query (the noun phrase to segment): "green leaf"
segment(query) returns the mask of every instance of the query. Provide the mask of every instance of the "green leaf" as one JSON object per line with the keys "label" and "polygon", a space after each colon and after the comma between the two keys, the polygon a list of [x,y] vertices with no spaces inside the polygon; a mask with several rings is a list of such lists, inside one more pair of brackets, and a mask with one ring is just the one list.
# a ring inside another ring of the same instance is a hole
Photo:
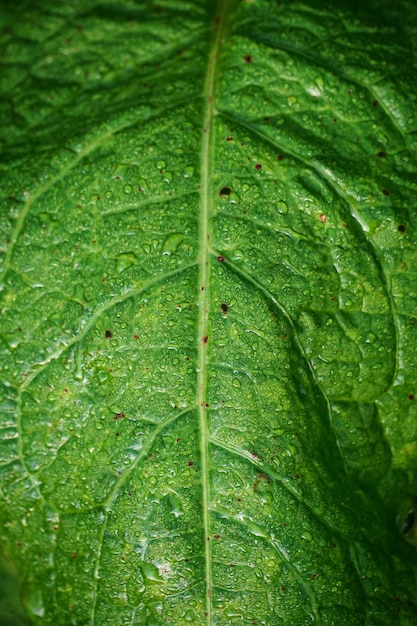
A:
{"label": "green leaf", "polygon": [[18,1],[1,7],[1,231],[0,299],[1,543],[20,575],[22,600],[33,624],[58,626],[286,624],[414,626],[417,622],[416,552],[404,537],[415,543],[414,507],[417,457],[416,260],[416,6],[411,0],[372,2],[225,0],[217,5],[205,0],[30,2]]}

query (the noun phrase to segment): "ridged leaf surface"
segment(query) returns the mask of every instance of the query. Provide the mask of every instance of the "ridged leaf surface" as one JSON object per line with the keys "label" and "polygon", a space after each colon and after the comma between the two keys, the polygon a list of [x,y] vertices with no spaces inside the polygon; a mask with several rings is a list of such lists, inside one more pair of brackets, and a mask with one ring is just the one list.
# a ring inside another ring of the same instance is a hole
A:
{"label": "ridged leaf surface", "polygon": [[0,401],[1,539],[5,552],[16,565],[28,614],[36,626],[280,625],[413,626],[417,623],[416,554],[397,529],[395,517],[401,514],[411,535],[417,458],[416,315],[417,102],[415,52],[417,13],[413,2],[245,1],[167,0],[163,1],[39,1],[8,4],[1,9],[1,118]]}

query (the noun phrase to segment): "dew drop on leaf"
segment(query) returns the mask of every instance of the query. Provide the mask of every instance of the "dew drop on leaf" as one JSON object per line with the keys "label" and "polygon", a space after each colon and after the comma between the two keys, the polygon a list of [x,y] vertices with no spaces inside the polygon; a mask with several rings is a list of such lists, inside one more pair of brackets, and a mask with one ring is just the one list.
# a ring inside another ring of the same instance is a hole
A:
{"label": "dew drop on leaf", "polygon": [[283,200],[277,202],[276,207],[278,211],[281,215],[286,215],[288,212],[288,206]]}

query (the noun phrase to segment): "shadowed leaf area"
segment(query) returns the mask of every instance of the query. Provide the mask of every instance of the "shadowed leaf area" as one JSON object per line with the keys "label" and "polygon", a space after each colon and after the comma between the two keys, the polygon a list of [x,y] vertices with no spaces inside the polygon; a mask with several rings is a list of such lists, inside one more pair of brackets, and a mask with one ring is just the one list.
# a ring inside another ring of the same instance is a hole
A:
{"label": "shadowed leaf area", "polygon": [[347,2],[247,0],[135,0],[23,1],[3,4],[0,10],[0,498],[0,542],[8,560],[0,594],[5,626],[22,626],[18,596],[33,626],[282,626],[415,626],[417,622],[417,533],[415,515],[417,444],[417,248],[417,102],[415,53],[417,10],[412,0]]}

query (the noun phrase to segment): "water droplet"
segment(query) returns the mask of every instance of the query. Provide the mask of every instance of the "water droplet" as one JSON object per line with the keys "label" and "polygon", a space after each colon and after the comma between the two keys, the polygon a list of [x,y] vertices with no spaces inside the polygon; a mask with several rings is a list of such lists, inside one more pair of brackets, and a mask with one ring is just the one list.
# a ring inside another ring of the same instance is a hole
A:
{"label": "water droplet", "polygon": [[107,382],[109,377],[107,373],[108,372],[100,371],[99,371],[98,375],[98,379],[100,384],[103,384]]}
{"label": "water droplet", "polygon": [[166,167],[166,162],[163,160],[158,160],[156,163],[156,165],[157,169],[162,170]]}
{"label": "water droplet", "polygon": [[138,190],[143,193],[147,193],[149,190],[147,182],[145,179],[141,178],[139,181]]}
{"label": "water droplet", "polygon": [[195,172],[195,168],[192,166],[187,166],[184,168],[183,177],[185,178],[189,178],[193,177]]}
{"label": "water droplet", "polygon": [[145,582],[159,582],[163,580],[160,575],[158,568],[154,564],[150,563],[142,562],[140,566]]}
{"label": "water droplet", "polygon": [[184,615],[184,620],[187,622],[195,622],[195,615],[193,611],[189,610],[188,609]]}
{"label": "water droplet", "polygon": [[241,387],[241,383],[240,383],[239,379],[235,378],[232,381],[232,386],[236,388],[240,388]]}
{"label": "water droplet", "polygon": [[163,181],[167,183],[171,183],[173,178],[173,176],[172,172],[164,172]]}
{"label": "water droplet", "polygon": [[287,204],[283,201],[278,201],[276,205],[278,212],[282,215],[286,215],[288,212],[288,208]]}
{"label": "water droplet", "polygon": [[183,515],[183,510],[179,499],[177,495],[173,493],[172,492],[169,496],[169,501],[171,509],[170,513],[176,517]]}
{"label": "water droplet", "polygon": [[128,184],[127,183],[124,187],[124,193],[128,194],[132,193],[133,189],[132,185]]}
{"label": "water droplet", "polygon": [[369,344],[373,344],[376,340],[376,336],[373,332],[369,332],[366,337],[365,340],[365,342]]}
{"label": "water droplet", "polygon": [[45,613],[45,608],[43,604],[43,599],[42,594],[40,590],[35,590],[30,596],[28,602],[27,600],[27,605],[29,612],[38,617],[43,618]]}
{"label": "water droplet", "polygon": [[296,447],[292,445],[287,443],[286,446],[286,453],[288,456],[292,456],[296,454],[297,454],[297,449]]}
{"label": "water droplet", "polygon": [[229,194],[228,198],[228,202],[231,204],[238,204],[240,201],[240,197],[237,193],[232,191],[233,192]]}
{"label": "water droplet", "polygon": [[137,263],[137,259],[136,255],[132,252],[122,253],[116,256],[116,269],[118,273],[121,273],[136,263]]}
{"label": "water droplet", "polygon": [[237,249],[233,251],[232,258],[234,260],[239,260],[244,258],[244,253],[241,249]]}
{"label": "water droplet", "polygon": [[163,244],[162,249],[162,255],[170,255],[176,252],[179,245],[184,239],[184,235],[181,233],[172,233],[167,236]]}

